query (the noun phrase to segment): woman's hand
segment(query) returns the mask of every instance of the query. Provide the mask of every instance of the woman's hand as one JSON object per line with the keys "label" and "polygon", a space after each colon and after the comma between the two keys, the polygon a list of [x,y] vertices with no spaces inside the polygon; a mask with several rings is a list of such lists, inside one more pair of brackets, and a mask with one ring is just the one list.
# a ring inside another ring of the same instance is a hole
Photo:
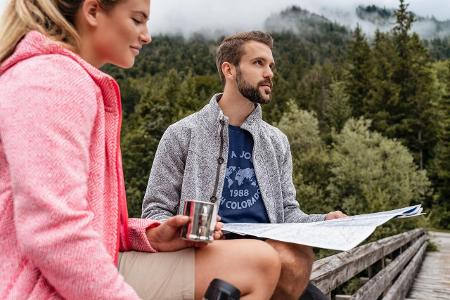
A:
{"label": "woman's hand", "polygon": [[[181,227],[189,222],[189,216],[178,215],[172,217],[168,219],[157,227],[151,228],[147,230],[146,234],[149,242],[154,249],[160,252],[165,252],[176,251],[187,248],[191,247],[200,248],[205,247],[208,243],[204,242],[200,242],[188,241],[180,238],[180,231]],[[214,236],[214,239],[222,239],[223,235],[221,229],[224,223],[220,222],[220,217],[218,217],[213,236]]]}

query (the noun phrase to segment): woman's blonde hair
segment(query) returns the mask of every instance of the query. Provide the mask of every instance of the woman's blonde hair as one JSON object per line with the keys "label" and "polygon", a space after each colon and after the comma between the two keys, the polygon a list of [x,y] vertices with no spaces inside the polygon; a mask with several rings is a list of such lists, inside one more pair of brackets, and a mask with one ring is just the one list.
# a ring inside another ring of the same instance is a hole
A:
{"label": "woman's blonde hair", "polygon": [[[0,25],[1,30],[0,35],[0,63],[12,54],[17,44],[28,31],[36,30],[56,41],[61,42],[71,49],[77,51],[79,44],[79,36],[74,26],[75,16],[84,1],[85,0],[9,0]],[[110,8],[121,0],[98,0],[100,6],[106,9]]]}

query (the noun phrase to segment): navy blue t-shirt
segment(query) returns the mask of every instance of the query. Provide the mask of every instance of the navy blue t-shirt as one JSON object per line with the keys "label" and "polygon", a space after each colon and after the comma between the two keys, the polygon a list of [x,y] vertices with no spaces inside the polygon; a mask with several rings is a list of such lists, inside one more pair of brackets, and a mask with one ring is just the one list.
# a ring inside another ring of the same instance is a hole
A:
{"label": "navy blue t-shirt", "polygon": [[219,208],[219,213],[224,223],[269,223],[268,216],[264,205],[255,174],[252,155],[254,142],[250,133],[236,126],[229,125],[229,147],[228,160],[223,190]]}

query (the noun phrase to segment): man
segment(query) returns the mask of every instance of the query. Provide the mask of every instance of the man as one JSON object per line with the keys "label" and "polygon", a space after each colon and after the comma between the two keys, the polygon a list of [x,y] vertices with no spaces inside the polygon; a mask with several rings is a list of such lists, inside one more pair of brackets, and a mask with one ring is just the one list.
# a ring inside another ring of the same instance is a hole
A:
{"label": "man", "polygon": [[[271,99],[275,63],[272,54],[273,41],[270,35],[262,32],[255,31],[236,34],[224,39],[217,51],[216,63],[224,88],[223,94],[216,94],[202,110],[170,126],[163,135],[155,156],[143,205],[143,217],[157,219],[166,219],[182,210],[184,201],[191,199],[215,202],[219,200],[219,214],[224,222],[254,222],[259,223],[310,222],[336,218],[344,216],[341,212],[332,212],[326,215],[307,215],[301,211],[295,197],[295,190],[292,179],[292,161],[288,139],[281,131],[265,122],[261,119],[261,104],[268,103]],[[271,241],[266,241],[279,253],[282,265],[280,279],[273,298],[278,299],[296,299],[301,295],[309,280],[313,259],[313,253],[310,247]]]}

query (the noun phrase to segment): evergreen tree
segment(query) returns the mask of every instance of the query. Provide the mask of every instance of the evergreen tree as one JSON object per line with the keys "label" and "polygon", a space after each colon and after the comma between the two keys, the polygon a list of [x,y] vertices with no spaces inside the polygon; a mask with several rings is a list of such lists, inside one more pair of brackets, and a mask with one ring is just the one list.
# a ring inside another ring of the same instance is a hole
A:
{"label": "evergreen tree", "polygon": [[393,30],[393,42],[397,55],[397,59],[393,67],[392,81],[398,88],[398,97],[389,100],[389,118],[388,123],[389,127],[385,132],[387,136],[401,139],[412,151],[415,158],[422,170],[430,157],[430,153],[434,147],[436,134],[434,121],[433,102],[437,100],[432,98],[433,93],[432,89],[433,85],[433,80],[431,72],[431,61],[426,49],[422,44],[418,36],[410,33],[411,27],[414,20],[413,14],[407,10],[408,5],[404,3],[404,0],[400,0],[399,9],[395,11],[396,19],[396,24]]}
{"label": "evergreen tree", "polygon": [[373,40],[372,57],[374,61],[371,82],[371,88],[367,94],[364,105],[364,117],[373,121],[373,128],[388,135],[387,132],[391,130],[390,113],[395,110],[395,105],[391,105],[398,102],[399,87],[393,82],[392,78],[395,64],[397,60],[396,52],[392,41],[389,35],[376,30],[374,41]]}
{"label": "evergreen tree", "polygon": [[448,62],[447,84],[446,91],[439,104],[440,111],[441,115],[437,149],[434,167],[435,173],[436,188],[438,193],[437,209],[434,210],[437,214],[438,224],[439,225],[445,228],[450,228],[450,62]]}
{"label": "evergreen tree", "polygon": [[[350,102],[355,116],[362,115],[373,120],[373,129],[380,132],[388,137],[399,139],[411,150],[416,161],[421,169],[425,167],[432,156],[432,152],[436,143],[435,104],[437,100],[437,94],[433,89],[434,85],[434,78],[432,74],[431,61],[427,51],[416,34],[410,32],[414,17],[412,13],[407,10],[408,6],[401,0],[399,7],[395,12],[396,24],[390,34],[376,32],[372,50],[372,56],[371,71],[362,71],[364,65],[353,57],[358,54],[350,54],[351,66],[346,82],[347,92],[350,96]],[[365,49],[365,45],[361,41],[361,37],[356,36],[355,44],[360,45],[355,49]],[[365,85],[365,93],[363,89],[364,82],[371,82]],[[366,53],[367,49],[359,52]]]}
{"label": "evergreen tree", "polygon": [[326,105],[323,112],[324,116],[324,122],[327,124],[328,128],[327,132],[331,133],[332,130],[339,131],[342,129],[346,122],[352,115],[352,109],[349,103],[349,95],[345,91],[345,82],[341,81],[337,81],[330,84],[328,95],[328,100],[326,101]]}
{"label": "evergreen tree", "polygon": [[350,44],[348,52],[348,60],[349,64],[347,69],[346,76],[345,92],[349,97],[349,102],[353,112],[354,116],[362,116],[365,112],[365,100],[371,88],[372,73],[373,67],[371,56],[371,51],[366,39],[359,25],[358,25],[353,34],[353,38]]}

